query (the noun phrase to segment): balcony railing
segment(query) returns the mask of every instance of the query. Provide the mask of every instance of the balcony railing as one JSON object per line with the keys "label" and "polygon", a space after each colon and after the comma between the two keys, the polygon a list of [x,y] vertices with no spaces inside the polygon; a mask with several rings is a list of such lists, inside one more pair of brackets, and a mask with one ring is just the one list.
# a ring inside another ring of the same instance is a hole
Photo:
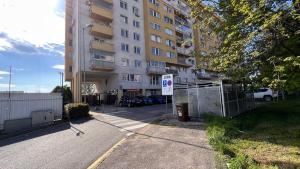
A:
{"label": "balcony railing", "polygon": [[178,76],[179,75],[179,71],[174,69],[166,69],[166,73],[169,74],[173,74],[174,76]]}
{"label": "balcony railing", "polygon": [[115,69],[115,63],[113,62],[107,61],[96,59],[91,59],[90,61],[90,65],[92,70],[105,70],[110,71]]}
{"label": "balcony railing", "polygon": [[91,44],[91,48],[94,49],[98,50],[103,51],[114,53],[115,52],[114,47],[114,45],[110,43],[106,42],[96,41],[92,41]]}
{"label": "balcony railing", "polygon": [[147,73],[150,74],[162,74],[160,75],[165,74],[166,74],[166,69],[164,67],[160,67],[148,66],[147,69]]}
{"label": "balcony railing", "polygon": [[113,19],[113,13],[111,9],[106,8],[98,6],[94,4],[92,4],[90,9],[90,13],[91,17],[92,17],[99,20],[108,21],[112,21]]}
{"label": "balcony railing", "polygon": [[111,26],[104,24],[96,24],[94,23],[92,28],[91,29],[91,34],[97,36],[108,38],[112,38],[113,36],[113,30]]}
{"label": "balcony railing", "polygon": [[186,48],[188,49],[180,47],[176,47],[177,52],[184,55],[191,56],[194,50],[194,47]]}

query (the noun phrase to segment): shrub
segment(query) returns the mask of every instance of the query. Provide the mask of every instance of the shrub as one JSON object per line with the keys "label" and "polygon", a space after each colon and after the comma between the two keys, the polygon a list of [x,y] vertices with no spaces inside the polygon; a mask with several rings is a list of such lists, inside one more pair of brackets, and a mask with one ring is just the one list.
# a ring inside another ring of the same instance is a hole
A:
{"label": "shrub", "polygon": [[87,117],[89,116],[89,106],[88,104],[80,103],[73,103],[65,105],[65,111],[67,118],[72,119],[74,118]]}
{"label": "shrub", "polygon": [[243,154],[239,154],[234,158],[232,159],[230,165],[229,169],[260,169],[261,167],[257,165],[254,161],[245,155]]}

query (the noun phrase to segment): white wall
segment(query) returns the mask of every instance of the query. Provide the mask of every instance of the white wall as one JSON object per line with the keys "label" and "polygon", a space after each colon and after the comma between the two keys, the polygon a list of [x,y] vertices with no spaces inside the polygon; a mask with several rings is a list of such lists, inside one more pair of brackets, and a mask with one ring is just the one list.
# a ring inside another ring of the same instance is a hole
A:
{"label": "white wall", "polygon": [[60,119],[62,116],[62,98],[61,94],[47,94],[41,93],[36,94],[25,93],[21,94],[11,94],[11,99],[9,99],[8,94],[0,94],[0,130],[4,129],[3,128],[4,121],[9,120],[21,119],[26,118],[30,118],[31,116],[32,111],[48,110],[52,110],[57,119]]}

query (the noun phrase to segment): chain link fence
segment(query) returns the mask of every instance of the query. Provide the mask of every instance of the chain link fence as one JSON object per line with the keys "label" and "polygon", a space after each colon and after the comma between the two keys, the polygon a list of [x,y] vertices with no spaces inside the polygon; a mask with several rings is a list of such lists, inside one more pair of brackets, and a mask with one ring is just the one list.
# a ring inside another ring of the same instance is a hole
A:
{"label": "chain link fence", "polygon": [[189,111],[189,116],[198,118],[203,116],[204,113],[209,113],[224,117],[232,117],[253,109],[255,105],[253,93],[248,93],[243,90],[241,85],[233,84],[226,84],[221,81],[215,82],[200,83],[190,84],[178,84],[174,86],[173,105],[173,114],[175,115],[177,114],[176,105],[183,103],[188,103]]}

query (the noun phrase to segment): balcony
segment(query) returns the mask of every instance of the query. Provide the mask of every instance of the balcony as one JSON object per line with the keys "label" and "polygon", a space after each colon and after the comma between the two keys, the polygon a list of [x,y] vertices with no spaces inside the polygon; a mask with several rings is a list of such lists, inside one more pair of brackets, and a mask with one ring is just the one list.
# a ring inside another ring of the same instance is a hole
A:
{"label": "balcony", "polygon": [[193,64],[188,62],[188,61],[185,60],[187,59],[180,57],[178,57],[177,63],[185,66],[189,67],[193,66]]}
{"label": "balcony", "polygon": [[107,21],[112,21],[113,19],[113,13],[111,9],[109,9],[102,7],[94,5],[91,5],[90,12],[91,17],[98,20]]}
{"label": "balcony", "polygon": [[90,69],[93,70],[111,71],[113,71],[115,68],[115,63],[113,62],[107,61],[96,59],[91,59],[90,64]]}
{"label": "balcony", "polygon": [[108,38],[112,38],[113,36],[113,31],[112,27],[104,24],[92,24],[94,25],[91,29],[91,34],[95,36],[98,36]]}
{"label": "balcony", "polygon": [[178,76],[179,75],[179,71],[174,69],[166,69],[166,73],[169,74],[173,74],[174,76]]}
{"label": "balcony", "polygon": [[91,48],[94,49],[102,51],[114,53],[115,52],[114,47],[114,45],[110,43],[107,42],[93,41],[91,43]]}
{"label": "balcony", "polygon": [[177,52],[180,54],[188,56],[192,56],[192,52],[194,51],[194,48],[192,47],[185,49],[187,48],[177,47],[176,48]]}
{"label": "balcony", "polygon": [[166,69],[164,67],[160,67],[148,66],[147,69],[147,73],[150,74],[157,74],[161,75],[166,74]]}
{"label": "balcony", "polygon": [[177,32],[179,32],[183,34],[192,33],[193,33],[193,30],[189,27],[182,25],[176,25],[175,27]]}

